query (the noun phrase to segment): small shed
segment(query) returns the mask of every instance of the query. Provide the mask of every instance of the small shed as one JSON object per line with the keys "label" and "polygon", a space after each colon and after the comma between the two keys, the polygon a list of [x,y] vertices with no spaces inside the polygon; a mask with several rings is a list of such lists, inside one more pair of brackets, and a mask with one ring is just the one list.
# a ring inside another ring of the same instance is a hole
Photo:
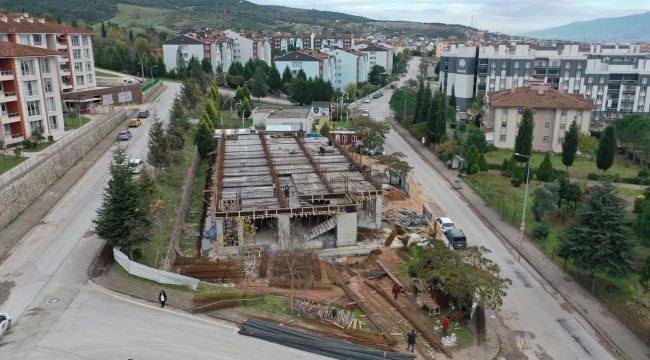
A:
{"label": "small shed", "polygon": [[315,116],[330,116],[330,112],[331,102],[318,102],[314,101],[316,102],[312,102],[312,110]]}
{"label": "small shed", "polygon": [[451,166],[452,170],[460,169],[459,168],[465,159],[459,155],[454,155],[452,159],[451,160]]}

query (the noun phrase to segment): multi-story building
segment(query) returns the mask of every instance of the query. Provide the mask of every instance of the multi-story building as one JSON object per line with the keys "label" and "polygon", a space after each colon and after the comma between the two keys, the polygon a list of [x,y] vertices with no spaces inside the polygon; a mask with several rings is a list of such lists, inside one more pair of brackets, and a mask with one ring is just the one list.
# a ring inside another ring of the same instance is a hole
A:
{"label": "multi-story building", "polygon": [[524,106],[534,110],[533,137],[533,149],[537,151],[552,152],[557,153],[562,151],[562,143],[564,139],[564,134],[574,119],[580,128],[580,132],[589,132],[592,116],[592,112],[596,107],[592,99],[585,98],[582,94],[565,93],[561,83],[558,90],[540,80],[532,79],[525,86],[496,91],[487,93],[485,97],[487,108],[483,125],[487,140],[492,142],[497,148],[514,149],[515,140],[521,119]]}
{"label": "multi-story building", "polygon": [[281,74],[287,66],[295,76],[301,68],[309,79],[319,77],[325,81],[329,81],[334,85],[335,79],[336,58],[335,56],[313,50],[301,50],[282,56],[275,58],[275,64]]}
{"label": "multi-story building", "polygon": [[355,47],[355,40],[353,34],[321,34],[319,35],[315,35],[313,43],[314,44],[312,49],[318,50],[331,47],[346,48]]}
{"label": "multi-story building", "polygon": [[293,31],[289,33],[273,32],[266,33],[262,32],[257,33],[267,35],[270,42],[271,50],[289,51],[289,47],[291,46],[298,50],[307,49],[313,50],[312,44],[314,43],[315,33],[298,33]]}
{"label": "multi-story building", "polygon": [[22,45],[5,41],[0,41],[0,122],[2,126],[0,130],[0,138],[6,146],[11,146],[23,140],[30,138],[35,131],[40,131],[44,136],[56,139],[64,134],[63,116],[61,101],[61,88],[58,80],[63,73],[57,65],[62,52],[41,47]]}
{"label": "multi-story building", "polygon": [[472,101],[473,97],[480,93],[508,89],[512,86],[527,86],[532,78],[541,79],[556,90],[561,84],[566,92],[583,95],[594,100],[597,106],[592,117],[594,121],[613,120],[630,113],[650,114],[650,103],[646,100],[648,84],[650,80],[650,54],[639,52],[639,45],[592,45],[588,47],[581,47],[577,44],[545,46],[537,46],[525,44],[482,46],[455,46],[442,55],[439,78],[448,97],[454,87],[458,103],[461,107]]}
{"label": "multi-story building", "polygon": [[332,85],[342,91],[350,83],[356,84],[360,82],[364,82],[368,80],[369,66],[369,54],[361,52],[356,50],[350,49],[327,48],[320,51],[335,57],[334,78]]}
{"label": "multi-story building", "polygon": [[378,45],[370,44],[372,45],[364,45],[353,47],[357,50],[363,53],[368,54],[368,71],[370,71],[374,65],[378,65],[383,67],[387,73],[391,73],[393,66],[393,49]]}
{"label": "multi-story building", "polygon": [[444,38],[437,38],[435,44],[435,54],[436,58],[440,58],[444,52],[449,51],[450,47],[454,44],[465,44],[467,41],[467,39],[459,39],[453,35],[446,39]]}
{"label": "multi-story building", "polygon": [[233,41],[227,37],[219,34],[206,31],[201,31],[194,29],[185,29],[182,34],[167,40],[162,43],[163,49],[163,55],[166,68],[170,70],[177,67],[177,63],[178,49],[180,48],[184,60],[187,64],[192,57],[196,57],[201,62],[205,58],[209,58],[214,72],[221,66],[224,72],[228,70],[233,61]]}
{"label": "multi-story building", "polygon": [[52,81],[58,82],[59,88],[62,92],[78,91],[95,87],[95,71],[91,37],[95,32],[46,21],[43,19],[31,18],[26,14],[1,14],[0,19],[0,40],[37,48],[58,51],[58,56],[52,62],[51,67],[57,67],[61,75]]}
{"label": "multi-story building", "polygon": [[240,32],[231,30],[227,30],[222,34],[233,40],[233,60],[245,64],[249,59],[256,60],[261,60],[266,62],[270,67],[271,63],[271,47],[270,42],[266,36],[260,36],[254,33]]}

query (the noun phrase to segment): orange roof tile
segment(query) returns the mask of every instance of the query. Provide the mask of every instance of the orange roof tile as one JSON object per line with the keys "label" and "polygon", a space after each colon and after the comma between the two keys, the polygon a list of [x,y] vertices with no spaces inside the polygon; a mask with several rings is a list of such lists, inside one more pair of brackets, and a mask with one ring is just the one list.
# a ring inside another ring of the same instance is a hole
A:
{"label": "orange roof tile", "polygon": [[46,49],[2,41],[0,41],[0,58],[32,57],[46,56],[57,55],[62,55],[65,53],[54,50]]}
{"label": "orange roof tile", "polygon": [[[519,108],[528,107],[536,109],[556,109],[560,108],[567,109],[595,109],[596,107],[591,99],[587,99],[581,94],[573,94],[563,93],[554,89],[547,85],[535,85],[535,86],[520,87],[516,88],[514,92],[510,89],[492,92],[487,93],[489,106],[496,107],[506,107]],[[546,88],[541,95],[537,92],[540,86],[544,86]]]}

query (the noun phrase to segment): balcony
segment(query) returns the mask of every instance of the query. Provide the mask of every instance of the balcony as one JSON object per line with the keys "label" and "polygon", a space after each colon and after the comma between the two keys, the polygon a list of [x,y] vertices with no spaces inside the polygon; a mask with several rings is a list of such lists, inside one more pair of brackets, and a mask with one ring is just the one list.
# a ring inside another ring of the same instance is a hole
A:
{"label": "balcony", "polygon": [[5,71],[0,71],[0,81],[4,81],[13,80],[13,71],[11,70],[7,70]]}
{"label": "balcony", "polygon": [[5,145],[9,145],[13,144],[18,143],[24,140],[23,134],[22,133],[18,133],[16,134],[9,134],[6,136],[4,141]]}
{"label": "balcony", "polygon": [[3,95],[4,95],[3,98],[0,98],[0,101],[4,102],[17,101],[17,94],[14,90],[13,92],[4,92]]}

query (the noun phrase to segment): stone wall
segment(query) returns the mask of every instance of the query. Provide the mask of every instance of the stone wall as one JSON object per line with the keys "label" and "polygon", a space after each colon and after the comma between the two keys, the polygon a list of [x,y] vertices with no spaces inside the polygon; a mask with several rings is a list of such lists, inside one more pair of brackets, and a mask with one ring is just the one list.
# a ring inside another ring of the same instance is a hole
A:
{"label": "stone wall", "polygon": [[[77,130],[73,136],[78,136],[72,141],[35,165],[30,171],[26,172],[7,183],[0,190],[0,230],[4,229],[8,224],[51,186],[54,182],[83,157],[82,144],[82,135]],[[124,110],[120,110],[108,119],[91,127],[86,127],[83,136],[83,146],[87,152],[91,149],[129,115],[136,110],[132,110],[128,113]]]}
{"label": "stone wall", "polygon": [[357,213],[338,213],[337,216],[337,226],[336,231],[337,239],[336,243],[337,247],[352,246],[356,245],[357,241]]}
{"label": "stone wall", "polygon": [[159,269],[165,271],[170,271],[171,267],[175,261],[179,242],[181,236],[182,228],[188,209],[190,199],[196,183],[197,174],[200,163],[200,155],[198,151],[198,147],[195,145],[190,162],[190,166],[188,170],[188,174],[184,182],[183,191],[178,208],[175,213],[176,217],[173,226],[169,243],[167,245],[165,251],[165,257],[160,261]]}
{"label": "stone wall", "polygon": [[163,87],[163,81],[159,81],[159,82],[155,84],[151,87],[145,91],[141,93],[142,95],[143,102],[149,102],[151,97],[155,93],[162,87]]}

